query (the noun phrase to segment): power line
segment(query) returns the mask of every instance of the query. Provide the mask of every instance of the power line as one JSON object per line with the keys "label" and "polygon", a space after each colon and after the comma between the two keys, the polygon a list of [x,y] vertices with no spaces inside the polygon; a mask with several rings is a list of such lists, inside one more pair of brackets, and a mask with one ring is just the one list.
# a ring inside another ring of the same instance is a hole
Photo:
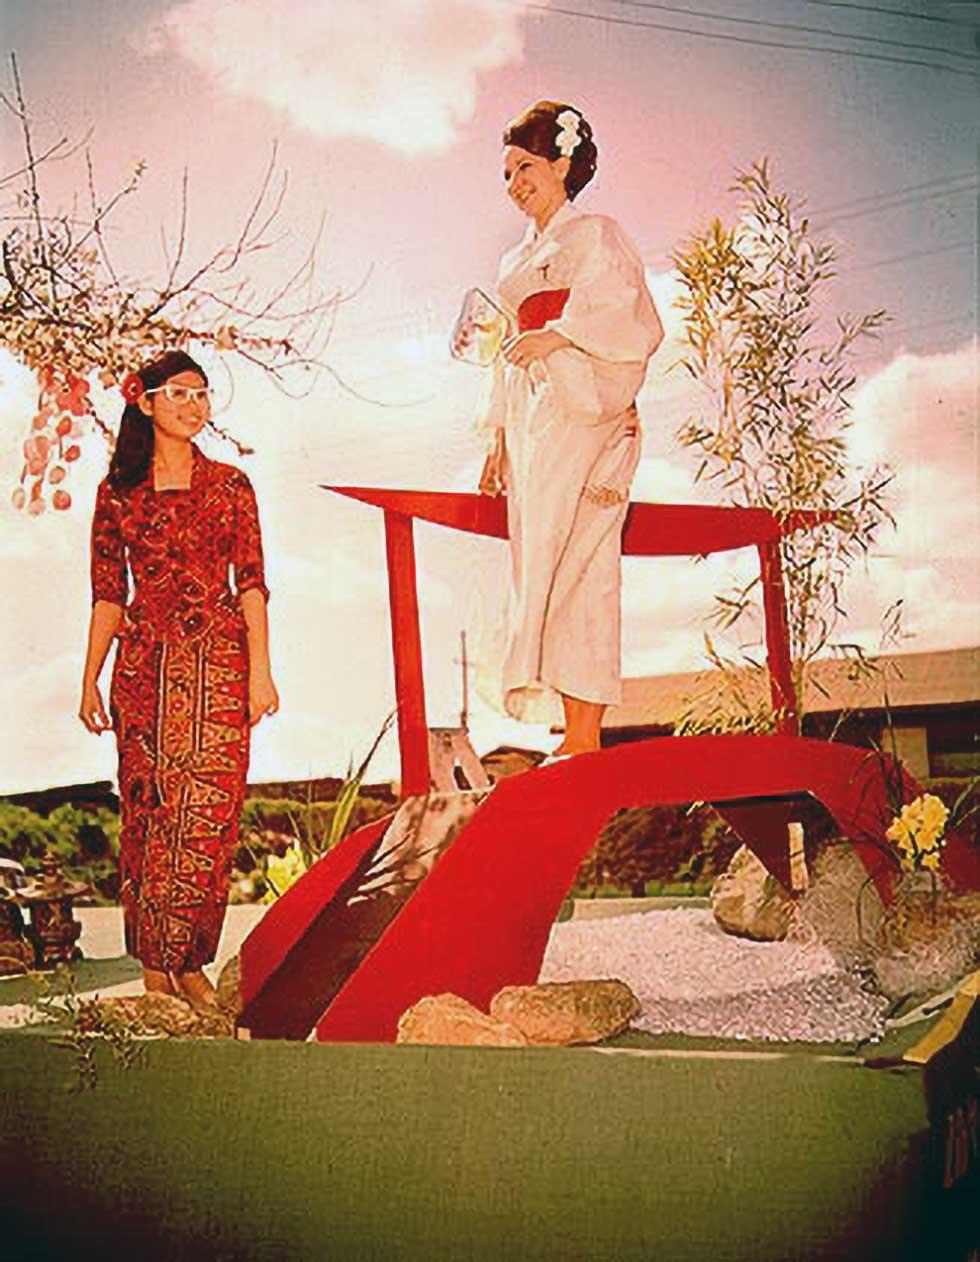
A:
{"label": "power line", "polygon": [[[876,339],[880,344],[885,337],[892,338],[928,329],[965,324],[969,321],[974,321],[973,337],[977,337],[976,328],[977,311],[967,311],[953,317],[947,317],[898,326],[884,326]],[[860,351],[854,351],[853,356],[857,361],[883,354],[893,354],[893,351],[886,351],[882,345]]]}
{"label": "power line", "polygon": [[877,204],[840,213],[831,213],[829,218],[824,218],[814,226],[814,231],[821,232],[841,222],[905,207],[922,202],[939,200],[943,198],[963,193],[975,192],[980,185],[975,181],[961,186],[928,192],[915,193],[902,197],[884,198]]}
{"label": "power line", "polygon": [[899,65],[915,66],[937,70],[976,81],[980,77],[974,72],[932,62],[848,49],[756,39],[718,32],[711,32],[680,26],[637,19],[615,17],[607,14],[590,13],[548,4],[533,3],[529,0],[506,0],[525,9],[632,28],[657,30],[690,35],[694,37],[759,47],[799,51],[870,60]]}
{"label": "power line", "polygon": [[[977,311],[965,311],[954,317],[946,317],[893,327],[885,326],[882,331],[883,334],[894,335],[902,335],[924,329],[962,324],[972,320],[975,326],[977,318]],[[976,336],[976,328],[974,327],[973,335]]]}
{"label": "power line", "polygon": [[728,15],[681,7],[665,3],[658,3],[653,0],[611,0],[611,2],[634,8],[657,10],[723,22],[784,30],[807,34],[828,35],[837,38],[884,45],[916,51],[933,52],[978,61],[977,52],[963,52],[940,46],[920,44],[886,37],[839,31],[826,28],[813,28],[792,23]]}
{"label": "power line", "polygon": [[848,274],[870,270],[900,262],[904,262],[948,253],[967,248],[977,248],[978,242],[971,240],[923,250],[909,252],[886,259],[876,260],[848,268]]}
{"label": "power line", "polygon": [[847,2],[847,0],[802,0],[802,2],[817,5],[821,7],[841,8],[847,10],[869,12],[888,15],[907,20],[919,20],[970,29],[974,29],[980,24],[967,20],[926,13],[913,13],[881,6]]}
{"label": "power line", "polygon": [[870,194],[844,202],[829,205],[810,213],[818,215],[836,214],[871,202],[875,203],[894,197],[915,193],[924,190],[937,189],[944,185],[961,182],[967,180],[976,181],[978,177],[976,171],[965,171],[959,173],[930,180],[882,193]]}

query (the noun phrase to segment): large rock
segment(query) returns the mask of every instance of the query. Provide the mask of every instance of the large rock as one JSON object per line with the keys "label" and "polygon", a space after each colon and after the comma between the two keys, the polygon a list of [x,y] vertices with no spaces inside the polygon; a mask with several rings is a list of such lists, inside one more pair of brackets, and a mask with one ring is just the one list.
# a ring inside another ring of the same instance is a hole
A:
{"label": "large rock", "polygon": [[980,963],[980,893],[948,891],[940,882],[934,894],[928,873],[907,874],[899,880],[892,900],[885,906],[853,846],[832,842],[819,849],[811,866],[809,889],[799,900],[790,938],[817,940],[827,947],[844,967],[861,967],[887,998],[924,997],[947,989]]}
{"label": "large rock", "polygon": [[458,996],[448,993],[423,998],[405,1012],[399,1021],[396,1042],[406,1044],[439,1044],[477,1046],[527,1046],[527,1039],[514,1026],[493,1018]]}
{"label": "large rock", "polygon": [[935,893],[912,880],[899,885],[894,900],[884,908],[875,937],[874,969],[880,989],[892,999],[908,996],[924,997],[947,989],[980,965],[980,892],[955,892],[938,889]]}
{"label": "large rock", "polygon": [[561,1045],[596,1042],[624,1031],[640,1010],[640,1002],[627,984],[615,978],[507,987],[498,992],[490,1004],[491,1016],[520,1031],[530,1044]]}
{"label": "large rock", "polygon": [[882,913],[882,901],[873,882],[869,881],[867,869],[851,845],[839,841],[826,843],[818,848],[810,864],[808,888],[796,902],[796,916],[788,936],[797,941],[816,940],[823,944],[844,967],[872,965],[876,951],[875,936]]}
{"label": "large rock", "polygon": [[711,905],[716,921],[725,932],[760,941],[776,941],[784,939],[794,916],[794,902],[779,881],[769,873],[760,860],[747,847],[743,846],[737,850],[728,867],[712,884]]}
{"label": "large rock", "polygon": [[241,970],[240,957],[237,952],[227,960],[222,969],[219,976],[216,989],[216,1002],[221,1010],[233,1017],[237,1017],[243,1009],[243,1003],[241,993]]}
{"label": "large rock", "polygon": [[82,1002],[79,1014],[79,1028],[84,1032],[107,1034],[114,1031],[136,1038],[161,1036],[197,1038],[233,1037],[233,1020],[232,1015],[218,1011],[206,1013],[197,1012],[183,999],[167,994],[152,992],[137,996],[96,998]]}

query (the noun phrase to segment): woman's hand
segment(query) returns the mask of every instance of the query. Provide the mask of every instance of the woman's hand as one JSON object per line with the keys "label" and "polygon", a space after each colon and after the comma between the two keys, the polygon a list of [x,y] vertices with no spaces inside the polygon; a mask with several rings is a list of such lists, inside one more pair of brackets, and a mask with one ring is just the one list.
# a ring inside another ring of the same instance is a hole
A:
{"label": "woman's hand", "polygon": [[473,339],[473,331],[472,326],[461,326],[456,330],[451,342],[451,353],[457,358],[461,357]]}
{"label": "woman's hand", "polygon": [[556,350],[572,345],[569,340],[555,330],[544,329],[528,331],[508,340],[503,344],[502,352],[506,360],[516,366],[527,369],[532,364],[545,358]]}
{"label": "woman's hand", "polygon": [[95,734],[100,734],[104,731],[111,729],[112,723],[107,713],[101,693],[97,683],[87,681],[83,683],[82,696],[79,711],[79,717],[88,731]]}
{"label": "woman's hand", "polygon": [[250,670],[249,683],[249,720],[251,726],[255,726],[264,716],[275,714],[280,706],[278,693],[268,669],[255,668]]}
{"label": "woman's hand", "polygon": [[487,456],[480,477],[478,487],[480,493],[494,497],[499,496],[505,488],[504,468],[505,464],[505,454],[504,431],[499,429],[494,446]]}

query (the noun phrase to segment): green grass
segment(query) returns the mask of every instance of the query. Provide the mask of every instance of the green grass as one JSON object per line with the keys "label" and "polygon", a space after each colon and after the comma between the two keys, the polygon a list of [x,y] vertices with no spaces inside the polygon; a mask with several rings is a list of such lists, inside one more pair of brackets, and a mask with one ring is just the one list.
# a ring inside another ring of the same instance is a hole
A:
{"label": "green grass", "polygon": [[96,1089],[73,1094],[71,1054],[43,1037],[0,1035],[6,1258],[133,1256],[144,1258],[404,1260],[651,1262],[786,1262],[790,1259],[918,1257],[894,1251],[917,1233],[926,1109],[917,1071],[877,1072],[803,1053],[765,1059],[647,1055],[635,1044],[605,1052],[582,1049],[473,1049],[170,1041],[148,1043],[142,1064],[124,1070],[99,1049]]}
{"label": "green grass", "polygon": [[[712,880],[698,881],[671,882],[663,881],[647,881],[644,887],[644,897],[704,897],[710,894]],[[570,895],[576,899],[607,898],[629,898],[634,897],[629,890],[617,885],[607,883],[599,886],[573,887]]]}

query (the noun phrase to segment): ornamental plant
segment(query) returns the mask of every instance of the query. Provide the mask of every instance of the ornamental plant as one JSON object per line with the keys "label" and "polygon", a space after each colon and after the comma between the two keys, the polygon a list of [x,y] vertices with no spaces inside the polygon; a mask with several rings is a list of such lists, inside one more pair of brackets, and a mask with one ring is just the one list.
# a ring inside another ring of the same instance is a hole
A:
{"label": "ornamental plant", "polygon": [[317,806],[309,792],[304,809],[297,815],[287,806],[286,813],[292,832],[292,842],[282,853],[266,855],[261,873],[268,888],[263,898],[264,902],[274,902],[325,854],[332,849],[346,836],[354,822],[362,784],[369,765],[381,741],[392,725],[395,716],[392,712],[384,720],[369,749],[356,770],[350,757],[347,772],[326,824],[317,825]]}
{"label": "ornamental plant", "polygon": [[282,855],[270,854],[266,857],[264,874],[268,888],[261,901],[271,903],[283,894],[306,872],[307,868],[298,839]]}
{"label": "ornamental plant", "polygon": [[886,838],[897,846],[901,866],[907,870],[925,869],[935,871],[939,869],[941,852],[945,839],[945,830],[950,811],[935,794],[925,793],[903,807],[886,831]]}
{"label": "ornamental plant", "polygon": [[[765,507],[781,518],[797,509],[831,510],[833,519],[814,529],[798,532],[780,541],[787,600],[787,621],[798,702],[803,703],[806,666],[819,654],[835,650],[852,657],[857,646],[835,643],[835,632],[844,614],[843,595],[846,576],[855,559],[868,551],[884,523],[891,521],[885,494],[892,475],[886,466],[857,470],[848,458],[849,396],[856,380],[850,361],[856,341],[874,334],[889,319],[884,310],[828,320],[831,282],[835,274],[835,245],[814,238],[800,201],[774,188],[766,159],[739,173],[732,189],[741,195],[736,220],[728,226],[716,218],[704,232],[694,235],[672,258],[684,288],[678,304],[685,313],[685,350],[678,364],[700,385],[702,402],[676,435],[696,460],[695,479],[713,483],[723,504]],[[708,707],[690,705],[679,730],[769,727],[775,720],[767,701],[761,708],[739,696],[739,687],[713,688]],[[744,642],[746,625],[760,623],[760,583],[758,579],[717,595],[711,620],[723,631],[738,626]],[[708,644],[713,663],[736,683],[737,660],[724,658]],[[762,668],[745,655],[749,671]]]}
{"label": "ornamental plant", "polygon": [[[23,463],[10,502],[35,517],[49,506],[63,512],[71,507],[70,470],[83,453],[85,436],[98,433],[111,447],[114,435],[93,400],[93,384],[112,390],[144,362],[169,348],[206,347],[259,367],[276,385],[294,396],[308,393],[323,368],[343,385],[323,359],[340,293],[325,294],[316,283],[318,235],[298,266],[283,261],[285,279],[265,293],[248,273],[260,254],[268,258],[282,238],[280,215],[286,191],[286,174],[278,170],[275,145],[244,222],[232,237],[209,254],[197,257],[188,238],[188,190],[186,174],[181,186],[179,219],[173,231],[162,229],[163,263],[157,275],[128,276],[118,268],[109,245],[121,206],[137,196],[148,164],[139,159],[122,185],[106,197],[98,191],[92,155],[65,137],[40,147],[35,139],[15,55],[11,55],[13,94],[0,96],[21,126],[23,153],[16,169],[0,178],[0,283],[0,345],[35,374],[38,399],[23,444]],[[45,165],[75,157],[84,154],[84,193],[78,193],[70,209],[51,208],[44,189]],[[218,426],[211,426],[245,455],[249,450]]]}

